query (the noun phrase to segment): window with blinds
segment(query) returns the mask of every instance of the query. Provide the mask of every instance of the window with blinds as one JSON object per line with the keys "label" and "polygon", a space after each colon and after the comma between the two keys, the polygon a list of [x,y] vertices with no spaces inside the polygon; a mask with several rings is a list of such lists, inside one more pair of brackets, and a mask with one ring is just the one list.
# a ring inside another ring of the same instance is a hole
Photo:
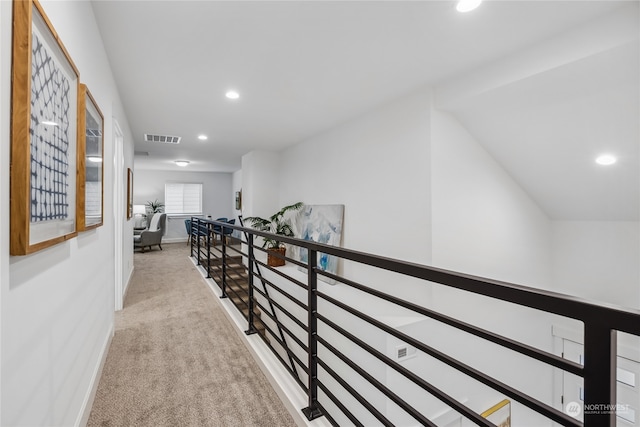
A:
{"label": "window with blinds", "polygon": [[165,211],[167,214],[182,215],[202,215],[202,183],[165,183]]}

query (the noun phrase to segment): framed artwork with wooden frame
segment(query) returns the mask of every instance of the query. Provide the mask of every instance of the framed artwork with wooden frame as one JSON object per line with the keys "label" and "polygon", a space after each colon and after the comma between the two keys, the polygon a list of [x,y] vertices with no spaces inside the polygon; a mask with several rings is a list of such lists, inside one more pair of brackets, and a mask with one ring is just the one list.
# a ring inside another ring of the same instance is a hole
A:
{"label": "framed artwork with wooden frame", "polygon": [[242,191],[240,190],[235,193],[235,209],[237,210],[241,210],[242,208]]}
{"label": "framed artwork with wooden frame", "polygon": [[89,230],[103,225],[103,149],[104,118],[95,100],[85,85],[81,83],[78,101],[78,111],[79,115],[78,122],[79,129],[84,129],[84,132],[79,131],[78,152],[78,166],[77,195],[78,201],[76,214],[79,231]]}
{"label": "framed artwork with wooden frame", "polygon": [[127,202],[126,215],[127,221],[133,217],[133,173],[132,169],[128,168],[127,171]]}
{"label": "framed artwork with wooden frame", "polygon": [[27,255],[77,236],[77,189],[76,184],[77,164],[79,72],[39,3],[35,0],[13,1],[13,25],[11,111],[11,129],[10,220],[11,228],[10,255]]}

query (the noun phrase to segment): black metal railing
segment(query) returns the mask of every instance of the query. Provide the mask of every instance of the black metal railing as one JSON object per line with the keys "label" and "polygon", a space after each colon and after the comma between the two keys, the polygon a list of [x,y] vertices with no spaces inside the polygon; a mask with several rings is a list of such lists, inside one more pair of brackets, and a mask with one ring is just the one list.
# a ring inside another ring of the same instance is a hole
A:
{"label": "black metal railing", "polygon": [[[402,388],[395,389],[363,366],[353,355],[360,354],[372,363],[390,370],[389,376],[400,377],[439,401],[444,408],[449,408],[477,425],[490,426],[495,425],[427,376],[421,375],[389,356],[381,346],[368,341],[369,336],[354,325],[364,325],[379,334],[411,346],[420,354],[447,367],[554,422],[568,426],[615,426],[616,419],[616,373],[617,331],[640,336],[640,311],[598,303],[552,292],[473,276],[313,242],[278,236],[278,240],[298,250],[306,250],[306,263],[299,257],[272,255],[287,260],[286,268],[272,268],[265,261],[267,251],[254,242],[270,234],[239,226],[195,218],[192,222],[191,254],[221,289],[221,297],[234,296],[234,303],[247,319],[247,333],[258,333],[308,397],[308,406],[302,410],[309,420],[324,416],[334,425],[347,420],[355,425],[368,425],[370,419],[384,425],[396,425],[398,410],[421,425],[436,426]],[[583,322],[584,365],[572,362],[550,352],[463,321],[421,304],[395,296],[392,291],[365,284],[341,274],[324,271],[317,264],[318,254],[339,258],[342,262],[392,273],[400,279],[409,277],[418,287],[441,286],[554,315]],[[378,302],[384,304],[384,311],[396,309],[465,333],[546,366],[583,378],[584,393],[584,424],[548,402],[543,401],[437,348],[430,342],[380,319],[380,309],[367,309]],[[242,238],[226,241],[224,229],[236,230]],[[353,300],[346,299],[338,290],[354,296]],[[372,304],[355,303],[365,299]]]}

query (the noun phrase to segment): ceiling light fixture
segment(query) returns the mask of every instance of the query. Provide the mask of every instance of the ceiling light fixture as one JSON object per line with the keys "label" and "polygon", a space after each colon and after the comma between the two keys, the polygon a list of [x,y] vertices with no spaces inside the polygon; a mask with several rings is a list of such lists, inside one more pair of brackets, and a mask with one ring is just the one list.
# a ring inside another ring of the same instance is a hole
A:
{"label": "ceiling light fixture", "polygon": [[176,159],[175,164],[181,167],[185,167],[191,162],[184,160],[177,160]]}
{"label": "ceiling light fixture", "polygon": [[87,156],[87,160],[94,163],[101,163],[102,161],[102,157],[98,156]]}
{"label": "ceiling light fixture", "polygon": [[58,123],[54,121],[50,120],[44,120],[40,122],[40,124],[48,126],[58,126]]}
{"label": "ceiling light fixture", "polygon": [[198,135],[197,139],[198,137],[198,139],[203,141],[208,139],[207,135],[201,134],[199,135]]}
{"label": "ceiling light fixture", "polygon": [[610,154],[605,154],[598,156],[595,160],[597,164],[605,166],[611,165],[617,162],[617,158],[614,156]]}
{"label": "ceiling light fixture", "polygon": [[456,10],[460,12],[468,12],[473,10],[477,8],[482,2],[482,0],[459,0],[456,7]]}
{"label": "ceiling light fixture", "polygon": [[238,99],[239,97],[239,93],[235,91],[231,90],[227,92],[226,92],[225,96],[229,99]]}

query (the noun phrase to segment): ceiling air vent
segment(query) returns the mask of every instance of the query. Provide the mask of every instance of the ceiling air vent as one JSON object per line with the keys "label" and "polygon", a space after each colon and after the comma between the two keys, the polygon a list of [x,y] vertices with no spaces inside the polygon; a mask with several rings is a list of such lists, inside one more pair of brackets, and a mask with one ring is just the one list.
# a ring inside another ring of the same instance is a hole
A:
{"label": "ceiling air vent", "polygon": [[144,134],[144,141],[146,142],[163,143],[175,144],[179,144],[181,140],[181,137],[176,136],[162,135],[148,134]]}
{"label": "ceiling air vent", "polygon": [[149,156],[149,152],[147,151],[135,151],[134,154],[134,156]]}

